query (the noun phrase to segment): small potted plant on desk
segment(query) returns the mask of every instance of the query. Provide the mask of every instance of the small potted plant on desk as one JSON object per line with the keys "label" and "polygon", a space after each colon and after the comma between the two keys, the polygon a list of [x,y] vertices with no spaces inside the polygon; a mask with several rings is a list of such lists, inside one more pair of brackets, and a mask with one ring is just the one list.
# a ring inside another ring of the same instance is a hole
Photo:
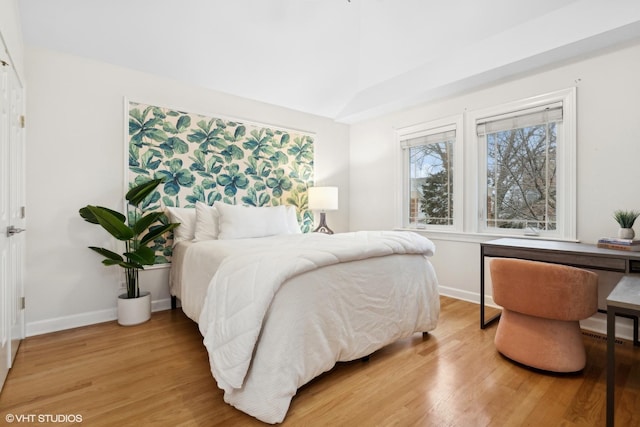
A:
{"label": "small potted plant on desk", "polygon": [[[151,298],[149,292],[140,292],[139,285],[139,271],[144,269],[145,265],[155,265],[155,252],[146,245],[163,234],[177,227],[180,223],[167,223],[166,217],[163,212],[156,212],[144,213],[139,206],[156,188],[164,180],[156,179],[135,186],[128,191],[125,197],[127,201],[126,216],[116,211],[101,206],[87,205],[79,210],[80,215],[85,221],[99,225],[117,239],[125,243],[125,252],[121,255],[107,249],[92,246],[88,247],[106,258],[102,262],[105,266],[118,265],[124,269],[126,280],[127,293],[118,296],[118,323],[122,325],[135,325],[149,320],[151,312]],[[162,218],[164,223],[158,225],[153,225]]]}
{"label": "small potted plant on desk", "polygon": [[633,227],[635,221],[640,214],[639,212],[633,210],[629,211],[625,210],[616,210],[614,213],[614,218],[618,223],[620,227],[618,231],[618,237],[622,239],[632,239],[635,237],[635,233],[632,227]]}

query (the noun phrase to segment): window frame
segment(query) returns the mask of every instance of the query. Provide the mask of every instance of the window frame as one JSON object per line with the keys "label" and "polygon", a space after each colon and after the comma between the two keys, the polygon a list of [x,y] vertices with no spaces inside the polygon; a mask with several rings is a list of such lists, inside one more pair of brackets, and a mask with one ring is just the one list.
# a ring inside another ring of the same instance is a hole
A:
{"label": "window frame", "polygon": [[[400,155],[401,184],[402,188],[400,199],[401,206],[399,214],[402,228],[414,230],[423,230],[458,232],[462,232],[464,216],[463,193],[464,166],[463,159],[464,127],[463,115],[456,115],[396,129],[396,142]],[[453,160],[452,164],[453,170],[453,225],[445,225],[425,224],[418,226],[412,226],[409,222],[410,180],[409,149],[402,146],[402,141],[423,136],[436,134],[447,128],[452,128],[456,131],[453,146]]]}
{"label": "window frame", "polygon": [[[470,220],[471,228],[480,234],[521,236],[525,235],[566,240],[576,240],[576,92],[575,87],[546,94],[467,113],[467,133],[470,137],[471,143],[468,147],[475,164],[473,175],[477,177],[477,185],[465,187],[473,194],[473,205],[470,211],[475,213]],[[558,127],[557,135],[560,142],[556,149],[556,195],[556,230],[548,231],[541,230],[537,233],[532,233],[525,229],[503,229],[486,226],[486,203],[479,202],[487,198],[487,155],[486,138],[483,144],[476,131],[478,122],[501,116],[506,117],[516,115],[518,111],[540,108],[562,102],[563,116],[562,125]]]}

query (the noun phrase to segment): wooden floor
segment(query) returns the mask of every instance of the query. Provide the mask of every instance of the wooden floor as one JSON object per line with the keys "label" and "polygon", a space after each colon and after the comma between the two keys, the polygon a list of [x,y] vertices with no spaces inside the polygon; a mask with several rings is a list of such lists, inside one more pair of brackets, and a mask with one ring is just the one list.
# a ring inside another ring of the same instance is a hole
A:
{"label": "wooden floor", "polygon": [[[605,426],[605,390],[606,340],[596,336],[584,335],[589,363],[582,374],[566,376],[541,374],[511,363],[495,351],[493,341],[496,325],[480,331],[477,305],[442,297],[442,311],[438,328],[425,338],[418,334],[389,346],[373,354],[369,362],[340,363],[334,369],[301,388],[293,401],[284,426]],[[24,339],[0,397],[0,416],[41,414],[81,416],[84,426],[250,426],[263,424],[226,404],[209,371],[207,355],[196,325],[179,310],[154,313],[151,321],[135,327],[120,327],[114,322]],[[617,346],[617,397],[616,421],[618,426],[640,426],[640,350],[625,342]]]}

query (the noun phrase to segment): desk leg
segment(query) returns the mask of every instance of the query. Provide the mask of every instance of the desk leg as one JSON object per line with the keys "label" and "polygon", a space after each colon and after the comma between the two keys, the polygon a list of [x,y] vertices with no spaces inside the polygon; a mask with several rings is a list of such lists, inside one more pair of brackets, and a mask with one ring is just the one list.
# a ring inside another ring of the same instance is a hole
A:
{"label": "desk leg", "polygon": [[484,252],[484,251],[481,245],[480,264],[481,262],[480,269],[480,325],[481,329],[484,329],[486,325],[485,324],[485,281]]}
{"label": "desk leg", "polygon": [[614,427],[614,418],[615,408],[614,404],[615,388],[615,317],[615,309],[611,307],[607,307],[607,373],[606,377],[607,383],[606,419],[607,427]]}
{"label": "desk leg", "polygon": [[480,264],[481,262],[480,271],[480,328],[484,329],[488,326],[495,321],[499,319],[500,313],[497,314],[490,318],[491,319],[486,320],[485,313],[485,260],[484,251],[481,246]]}

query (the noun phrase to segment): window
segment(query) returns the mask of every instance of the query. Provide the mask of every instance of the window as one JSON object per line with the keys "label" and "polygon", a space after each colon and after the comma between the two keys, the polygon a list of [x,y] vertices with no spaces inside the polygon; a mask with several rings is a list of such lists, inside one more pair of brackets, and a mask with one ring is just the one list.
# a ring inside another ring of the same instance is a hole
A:
{"label": "window", "polygon": [[478,217],[477,230],[484,233],[499,234],[522,234],[575,239],[575,116],[574,103],[575,93],[573,89],[469,114],[470,124],[475,127],[474,131],[478,166]]}
{"label": "window", "polygon": [[486,148],[485,180],[486,204],[485,228],[515,229],[544,230],[549,231],[556,230],[557,168],[556,162],[558,138],[558,128],[562,126],[562,104],[533,110],[519,112],[513,117],[484,119],[477,122],[477,135]]}
{"label": "window", "polygon": [[576,134],[575,87],[560,91],[489,108],[469,111],[462,115],[399,129],[397,134],[402,157],[402,191],[401,216],[402,227],[454,233],[500,235],[530,235],[557,239],[576,240]]}
{"label": "window", "polygon": [[405,227],[416,228],[453,228],[456,224],[456,211],[462,209],[457,194],[457,153],[460,144],[457,140],[462,120],[451,119],[432,122],[401,129],[398,134],[403,153],[404,187],[404,196],[403,222]]}

